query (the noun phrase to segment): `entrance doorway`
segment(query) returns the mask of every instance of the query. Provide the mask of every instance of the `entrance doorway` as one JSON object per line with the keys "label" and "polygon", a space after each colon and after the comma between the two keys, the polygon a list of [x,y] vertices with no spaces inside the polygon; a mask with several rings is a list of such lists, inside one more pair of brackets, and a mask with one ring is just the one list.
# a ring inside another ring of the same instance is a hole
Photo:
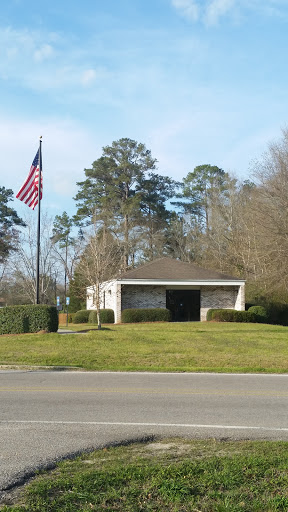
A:
{"label": "entrance doorway", "polygon": [[200,321],[200,290],[166,290],[166,307],[171,311],[172,317],[172,321],[178,322],[193,321]]}

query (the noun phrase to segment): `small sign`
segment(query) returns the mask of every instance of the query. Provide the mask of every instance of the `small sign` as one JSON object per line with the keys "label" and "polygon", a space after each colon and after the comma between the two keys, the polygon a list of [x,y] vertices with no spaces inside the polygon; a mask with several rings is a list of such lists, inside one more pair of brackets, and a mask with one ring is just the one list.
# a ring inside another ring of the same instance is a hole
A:
{"label": "small sign", "polygon": [[60,304],[60,296],[57,296],[57,306],[61,305]]}
{"label": "small sign", "polygon": [[70,297],[66,297],[66,305],[69,305],[70,303]]}
{"label": "small sign", "polygon": [[60,303],[58,306],[57,304],[57,311],[62,311],[63,307]]}

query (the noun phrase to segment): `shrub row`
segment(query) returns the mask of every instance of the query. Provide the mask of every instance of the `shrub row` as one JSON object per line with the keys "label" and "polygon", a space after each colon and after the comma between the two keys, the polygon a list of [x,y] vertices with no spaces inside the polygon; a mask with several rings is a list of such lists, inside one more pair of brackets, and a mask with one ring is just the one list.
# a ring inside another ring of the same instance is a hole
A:
{"label": "shrub row", "polygon": [[[78,323],[96,323],[96,325],[98,321],[97,318],[97,312],[94,310],[79,310],[79,311],[73,314],[73,322],[77,324]],[[111,309],[101,309],[100,312],[100,319],[101,323],[114,323],[114,311]]]}
{"label": "shrub row", "polygon": [[238,311],[231,309],[210,309],[207,313],[207,320],[209,321],[226,322],[249,322],[253,321],[250,314],[246,311]]}
{"label": "shrub row", "polygon": [[252,306],[246,311],[238,311],[231,309],[212,309],[208,310],[207,315],[207,321],[229,322],[266,323],[268,322],[268,315],[264,307],[260,306]]}
{"label": "shrub row", "polygon": [[75,313],[74,314],[74,323],[88,323],[89,313],[90,315],[90,310],[86,310],[82,309],[84,310],[80,310]]}
{"label": "shrub row", "polygon": [[256,321],[258,322],[267,323],[269,320],[269,316],[266,309],[262,306],[255,306],[257,305],[249,307],[248,312],[248,313],[256,315]]}
{"label": "shrub row", "polygon": [[[101,309],[100,312],[100,322],[103,323],[114,323],[114,311],[111,309]],[[88,320],[89,323],[97,324],[98,323],[97,312],[98,311],[92,310],[89,315]]]}
{"label": "shrub row", "polygon": [[129,309],[122,310],[121,321],[124,323],[150,322],[162,321],[167,322],[171,321],[171,313],[168,309],[164,308],[146,308],[138,309],[133,308]]}
{"label": "shrub row", "polygon": [[0,309],[0,334],[13,334],[37,332],[41,330],[45,330],[49,332],[57,332],[58,328],[58,316],[56,307],[45,305],[19,305],[15,306],[8,306]]}
{"label": "shrub row", "polygon": [[[270,302],[266,301],[261,304],[261,308],[262,307],[265,307],[264,308],[267,313],[267,323],[287,326],[288,324],[288,304],[286,304],[275,302]],[[249,305],[246,305],[246,309],[247,308],[249,312],[251,308],[249,303]]]}

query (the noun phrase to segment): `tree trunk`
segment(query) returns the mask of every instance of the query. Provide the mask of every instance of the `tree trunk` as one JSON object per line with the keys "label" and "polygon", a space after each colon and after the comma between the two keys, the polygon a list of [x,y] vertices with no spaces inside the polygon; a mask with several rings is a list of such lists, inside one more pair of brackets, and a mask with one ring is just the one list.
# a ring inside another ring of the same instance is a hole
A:
{"label": "tree trunk", "polygon": [[129,235],[128,220],[128,216],[129,215],[125,214],[124,223],[124,270],[125,272],[128,268],[129,254]]}

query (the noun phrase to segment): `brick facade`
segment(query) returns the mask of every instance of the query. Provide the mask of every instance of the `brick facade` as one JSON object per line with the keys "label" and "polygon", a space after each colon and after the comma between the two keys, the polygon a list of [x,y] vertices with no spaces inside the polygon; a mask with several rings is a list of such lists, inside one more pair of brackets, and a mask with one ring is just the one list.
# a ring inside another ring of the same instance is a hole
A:
{"label": "brick facade", "polygon": [[138,308],[166,308],[166,286],[140,285],[136,285],[132,286],[128,285],[122,285],[122,302],[121,309]]}
{"label": "brick facade", "polygon": [[[165,285],[128,285],[122,284],[116,280],[105,284],[102,294],[101,308],[114,309],[115,323],[121,323],[121,313],[123,309],[136,308],[166,308],[166,290],[171,288]],[[212,308],[245,310],[245,289],[244,285],[236,286],[221,285],[215,286],[208,286],[200,286],[200,295],[201,299],[200,318],[201,321],[206,321],[207,317],[207,311]],[[87,290],[87,309],[95,309],[93,302],[93,291],[91,288]],[[172,289],[177,289],[174,285]],[[180,285],[179,289],[184,289]]]}
{"label": "brick facade", "polygon": [[240,303],[240,299],[238,299],[239,293],[239,287],[227,286],[202,286],[201,289],[201,308],[200,313],[201,321],[206,321],[207,317],[207,312],[209,309],[245,309],[245,302],[242,308]]}

